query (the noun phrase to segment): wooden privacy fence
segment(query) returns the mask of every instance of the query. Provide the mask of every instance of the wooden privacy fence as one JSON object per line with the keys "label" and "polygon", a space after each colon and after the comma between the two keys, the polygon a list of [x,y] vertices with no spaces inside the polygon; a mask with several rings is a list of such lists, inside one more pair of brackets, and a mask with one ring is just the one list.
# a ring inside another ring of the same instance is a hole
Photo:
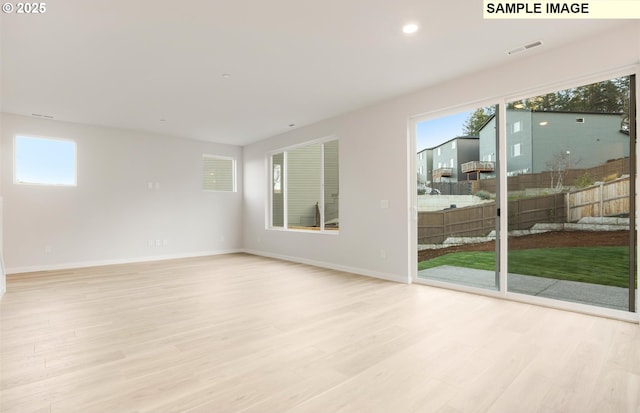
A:
{"label": "wooden privacy fence", "polygon": [[[610,179],[611,176],[618,177],[625,174],[629,174],[629,158],[623,158],[610,161],[604,164],[590,168],[582,169],[569,169],[564,179],[565,186],[569,186],[573,185],[575,181],[586,173],[594,180],[601,180]],[[531,188],[550,188],[551,184],[551,171],[541,172],[507,177],[507,184],[510,191],[519,191]],[[496,193],[496,178],[480,179],[474,188],[473,193],[482,190],[492,193]]]}
{"label": "wooden privacy fence", "polygon": [[458,182],[435,182],[431,184],[432,188],[436,189],[443,195],[471,195],[478,191],[476,190],[474,193],[474,181],[460,181]]}
{"label": "wooden privacy fence", "polygon": [[570,192],[568,196],[569,211],[568,222],[575,222],[584,217],[601,217],[625,215],[629,213],[629,189],[630,181],[629,176],[586,188]]}
{"label": "wooden privacy fence", "polygon": [[496,209],[495,201],[475,206],[460,208],[456,208],[439,211],[418,212],[418,244],[435,244],[442,243],[446,238],[454,236],[459,237],[486,236],[490,231],[495,229]]}
{"label": "wooden privacy fence", "polygon": [[556,193],[553,194],[515,200],[508,202],[508,220],[509,230],[518,230],[529,229],[537,223],[560,223],[567,222],[567,207],[565,199],[565,193]]}
{"label": "wooden privacy fence", "polygon": [[[496,206],[495,202],[461,208],[456,208],[439,211],[418,212],[418,244],[438,244],[450,237],[472,237],[485,236],[495,228],[496,222]],[[554,194],[512,201],[508,202],[509,229],[529,229],[536,223],[542,222],[547,223],[566,222],[567,217],[565,193]]]}

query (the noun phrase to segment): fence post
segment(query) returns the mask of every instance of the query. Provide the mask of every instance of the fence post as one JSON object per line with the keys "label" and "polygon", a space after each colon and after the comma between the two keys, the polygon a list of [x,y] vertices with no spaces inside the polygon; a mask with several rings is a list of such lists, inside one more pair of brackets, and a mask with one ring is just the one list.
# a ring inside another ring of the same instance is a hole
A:
{"label": "fence post", "polygon": [[446,211],[443,211],[441,215],[442,215],[442,233],[443,241],[442,241],[443,243],[445,239],[446,241],[447,235],[446,216]]}
{"label": "fence post", "polygon": [[604,182],[601,182],[599,190],[600,190],[600,217],[603,217],[604,215]]}

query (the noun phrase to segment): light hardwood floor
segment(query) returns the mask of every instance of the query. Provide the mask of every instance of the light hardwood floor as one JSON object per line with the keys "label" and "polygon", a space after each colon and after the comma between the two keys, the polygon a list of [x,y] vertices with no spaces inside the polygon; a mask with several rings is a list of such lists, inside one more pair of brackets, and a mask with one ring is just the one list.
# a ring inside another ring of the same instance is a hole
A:
{"label": "light hardwood floor", "polygon": [[18,275],[8,277],[8,292],[1,301],[1,412],[6,413],[242,412],[247,413],[418,412],[516,412],[599,413],[640,412],[640,329],[638,325],[424,286],[394,283],[293,263],[240,254]]}

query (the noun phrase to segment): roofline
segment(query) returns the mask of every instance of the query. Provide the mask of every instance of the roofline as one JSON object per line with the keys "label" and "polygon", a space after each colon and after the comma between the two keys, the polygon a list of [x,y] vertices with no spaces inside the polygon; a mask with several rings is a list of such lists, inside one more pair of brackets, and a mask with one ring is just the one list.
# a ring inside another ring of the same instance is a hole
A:
{"label": "roofline", "polygon": [[[621,116],[626,114],[623,112],[598,112],[576,111],[568,111],[536,110],[529,110],[529,112],[534,113],[559,114],[571,114],[594,115],[598,115]],[[490,121],[494,119],[496,115],[492,114],[483,124],[479,129],[480,132]],[[508,111],[513,112],[517,112],[518,110],[509,109]],[[520,111],[525,113],[525,110]]]}
{"label": "roofline", "polygon": [[536,113],[545,113],[576,114],[581,114],[604,115],[614,115],[618,116],[626,114],[623,112],[606,112],[572,111],[550,110],[531,110],[531,112]]}
{"label": "roofline", "polygon": [[431,148],[426,148],[429,149],[434,149],[442,146],[455,140],[479,140],[479,136],[473,136],[467,135],[465,136],[459,136],[452,138],[437,145]]}

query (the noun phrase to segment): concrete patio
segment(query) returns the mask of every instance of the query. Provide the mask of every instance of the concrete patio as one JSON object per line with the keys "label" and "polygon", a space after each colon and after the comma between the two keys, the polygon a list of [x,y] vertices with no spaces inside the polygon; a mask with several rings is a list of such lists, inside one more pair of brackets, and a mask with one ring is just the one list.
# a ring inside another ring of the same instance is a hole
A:
{"label": "concrete patio", "polygon": [[[519,293],[603,307],[626,311],[628,311],[628,289],[603,285],[561,280],[525,275],[509,273],[507,281],[509,291]],[[496,290],[495,285],[495,272],[447,265],[418,271],[419,278],[448,282],[461,285],[492,290]],[[636,304],[638,295],[636,289]]]}

